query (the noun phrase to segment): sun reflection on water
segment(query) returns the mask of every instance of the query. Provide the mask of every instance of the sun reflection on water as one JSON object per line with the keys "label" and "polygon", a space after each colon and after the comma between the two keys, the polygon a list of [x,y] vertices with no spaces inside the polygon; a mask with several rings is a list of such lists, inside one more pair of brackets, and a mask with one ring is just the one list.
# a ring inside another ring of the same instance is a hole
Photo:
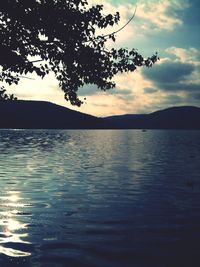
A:
{"label": "sun reflection on water", "polygon": [[[15,249],[16,248],[18,244],[31,244],[27,241],[23,240],[23,239],[28,237],[28,233],[24,232],[27,228],[27,224],[22,222],[19,220],[17,218],[20,213],[21,210],[18,210],[19,208],[22,209],[26,206],[23,202],[24,198],[20,197],[20,192],[16,191],[8,191],[5,196],[0,196],[0,205],[1,209],[0,214],[0,253],[4,254],[11,257],[24,257],[29,256],[32,254],[31,253]],[[10,247],[7,246],[9,245]]]}

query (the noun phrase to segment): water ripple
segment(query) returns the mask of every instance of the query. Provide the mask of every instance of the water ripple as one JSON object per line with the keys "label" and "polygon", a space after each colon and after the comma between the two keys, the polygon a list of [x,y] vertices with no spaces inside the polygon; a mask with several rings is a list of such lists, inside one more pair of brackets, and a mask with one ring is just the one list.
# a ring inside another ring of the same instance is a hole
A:
{"label": "water ripple", "polygon": [[199,262],[198,249],[200,245],[200,177],[200,131],[148,131],[144,134],[140,131],[75,131],[43,130],[0,130],[0,266],[45,267],[85,267],[131,267],[135,266],[140,267],[160,267],[191,266],[191,262]]}

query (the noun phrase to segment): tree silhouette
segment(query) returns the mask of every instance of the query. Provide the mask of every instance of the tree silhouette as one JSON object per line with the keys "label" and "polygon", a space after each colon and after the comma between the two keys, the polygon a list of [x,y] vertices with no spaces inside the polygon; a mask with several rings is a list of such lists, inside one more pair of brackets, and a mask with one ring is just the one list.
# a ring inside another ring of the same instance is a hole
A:
{"label": "tree silhouette", "polygon": [[144,66],[150,67],[158,60],[157,53],[146,59],[141,56],[136,49],[129,50],[124,48],[118,49],[113,48],[109,49],[105,46],[108,40],[115,41],[117,31],[107,35],[97,35],[97,29],[104,29],[108,26],[112,26],[120,21],[120,13],[103,15],[103,5],[89,6],[87,0],[4,0],[0,8],[0,81],[10,84],[17,84],[22,76],[34,72],[42,78],[52,71],[57,79],[60,87],[64,92],[65,99],[73,105],[81,106],[82,102],[77,96],[78,88],[86,84],[96,84],[100,89],[105,90],[115,87],[115,84],[112,79],[119,72],[125,72],[134,71],[137,67]]}

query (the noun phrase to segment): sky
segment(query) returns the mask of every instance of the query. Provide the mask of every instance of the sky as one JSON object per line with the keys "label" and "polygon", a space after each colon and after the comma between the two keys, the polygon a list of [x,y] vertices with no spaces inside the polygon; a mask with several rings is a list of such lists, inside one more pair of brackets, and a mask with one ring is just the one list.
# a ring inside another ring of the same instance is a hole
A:
{"label": "sky", "polygon": [[18,86],[10,86],[7,91],[14,93],[19,99],[40,100],[50,101],[85,113],[101,117],[106,116],[122,114],[126,114],[149,113],[157,110],[175,106],[191,105],[200,106],[200,17],[200,4],[199,0],[126,0],[89,0],[89,4],[104,4],[104,13],[114,13],[119,10],[121,18],[120,23],[113,28],[107,29],[107,32],[112,32],[123,26],[130,19],[136,8],[136,13],[134,19],[128,24],[124,30],[120,31],[117,35],[115,46],[117,48],[123,47],[132,48],[136,48],[143,56],[147,57],[157,52],[161,59],[151,68],[141,68],[132,73],[126,74],[118,74],[114,79],[117,85],[115,89],[112,89],[106,92],[99,90],[93,85],[85,86],[79,90],[79,95],[81,99],[87,98],[80,108],[70,105],[70,103],[65,101],[63,93],[59,88],[57,80],[51,74],[43,80],[36,76],[32,79],[22,79]]}

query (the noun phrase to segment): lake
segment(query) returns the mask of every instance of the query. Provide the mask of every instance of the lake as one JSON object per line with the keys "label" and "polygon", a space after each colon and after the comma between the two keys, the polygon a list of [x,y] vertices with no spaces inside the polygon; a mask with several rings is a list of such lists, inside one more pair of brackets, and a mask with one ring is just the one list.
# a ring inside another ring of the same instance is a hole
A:
{"label": "lake", "polygon": [[168,130],[150,130],[146,131],[136,130],[0,130],[0,266],[5,267],[15,266],[26,267],[177,267],[200,266],[199,250],[200,246],[200,131]]}

